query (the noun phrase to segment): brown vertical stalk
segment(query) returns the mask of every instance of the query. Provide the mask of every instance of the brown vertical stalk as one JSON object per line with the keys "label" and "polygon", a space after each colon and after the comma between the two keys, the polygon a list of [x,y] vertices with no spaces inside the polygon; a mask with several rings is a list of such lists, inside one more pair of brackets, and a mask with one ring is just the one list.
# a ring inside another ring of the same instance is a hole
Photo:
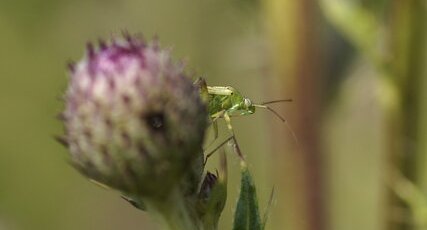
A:
{"label": "brown vertical stalk", "polygon": [[[267,24],[272,41],[273,63],[283,89],[287,89],[283,96],[285,98],[291,95],[296,100],[292,111],[295,115],[290,117],[290,122],[299,140],[298,146],[299,150],[287,154],[283,159],[287,165],[279,172],[284,184],[288,186],[287,191],[292,198],[288,202],[282,215],[286,222],[286,226],[290,229],[326,230],[324,214],[322,171],[322,166],[319,135],[320,131],[321,111],[321,97],[319,88],[321,84],[319,58],[319,49],[316,30],[318,23],[316,2],[307,0],[297,1],[267,0],[265,5]],[[277,138],[284,138],[278,134]]]}
{"label": "brown vertical stalk", "polygon": [[298,39],[295,69],[296,98],[298,98],[298,123],[297,132],[300,137],[301,152],[303,160],[303,165],[305,172],[306,212],[308,219],[308,228],[311,230],[321,230],[325,229],[325,224],[323,200],[322,165],[322,157],[319,138],[321,114],[321,98],[320,91],[321,81],[319,59],[319,51],[316,33],[317,23],[317,13],[315,1],[305,0],[301,0],[298,8],[297,33]]}
{"label": "brown vertical stalk", "polygon": [[[319,144],[319,125],[321,113],[320,103],[321,99],[319,89],[321,80],[318,61],[319,53],[316,30],[317,26],[317,11],[315,2],[307,0],[297,1],[270,0],[265,2],[267,25],[272,40],[273,62],[283,87],[288,89],[283,94],[284,99],[290,95],[296,100],[293,106],[295,112],[290,122],[295,131],[299,141],[298,145],[300,149],[294,154],[287,155],[283,160],[288,161],[287,169],[280,171],[281,175],[286,175],[283,180],[287,186],[287,194],[293,198],[286,203],[283,217],[288,221],[285,225],[294,229],[322,230],[326,228],[324,214],[322,172],[321,168],[322,164]],[[291,87],[285,87],[286,82]]]}

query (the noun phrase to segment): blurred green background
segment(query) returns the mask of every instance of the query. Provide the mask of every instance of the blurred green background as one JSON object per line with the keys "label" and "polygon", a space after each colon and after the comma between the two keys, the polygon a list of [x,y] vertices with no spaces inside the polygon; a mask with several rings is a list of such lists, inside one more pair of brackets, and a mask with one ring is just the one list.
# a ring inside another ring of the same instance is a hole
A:
{"label": "blurred green background", "polygon": [[[66,62],[82,57],[86,42],[109,37],[124,30],[134,33],[143,33],[148,39],[158,34],[163,46],[172,47],[175,57],[186,61],[189,71],[206,78],[210,85],[232,85],[256,102],[282,98],[293,98],[295,102],[273,106],[287,118],[298,140],[294,140],[290,130],[270,113],[262,110],[251,116],[233,119],[233,124],[243,152],[247,155],[257,185],[261,208],[265,208],[272,186],[276,188],[275,203],[266,229],[327,230],[427,229],[427,22],[427,2],[423,0],[400,1],[396,0],[322,0],[318,1],[252,0],[119,0],[0,0],[0,230],[97,229],[156,229],[155,224],[146,214],[135,209],[122,200],[114,191],[105,190],[87,181],[67,164],[67,151],[53,140],[53,136],[62,132],[62,125],[54,118],[64,105],[60,100],[67,83]],[[228,202],[222,218],[221,229],[230,229],[239,186],[239,167],[234,155],[229,154],[230,178]],[[212,159],[210,168],[216,167],[216,159]]]}

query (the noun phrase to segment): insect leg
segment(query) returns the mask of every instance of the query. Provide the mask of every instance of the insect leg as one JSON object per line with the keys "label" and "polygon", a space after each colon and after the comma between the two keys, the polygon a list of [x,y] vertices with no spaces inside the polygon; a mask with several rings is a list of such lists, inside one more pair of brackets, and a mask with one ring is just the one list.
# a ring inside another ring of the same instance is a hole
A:
{"label": "insect leg", "polygon": [[[205,160],[205,164],[210,156],[217,151],[217,150],[230,141],[233,141],[233,146],[235,151],[241,160],[244,160],[244,158],[236,139],[231,123],[231,119],[226,110],[223,110],[211,116],[213,124],[215,124],[217,130],[217,119],[223,117],[227,125],[227,127],[231,133],[231,136],[228,138],[217,147],[213,150],[210,153],[206,154]],[[217,135],[216,133],[216,137],[217,139]]]}
{"label": "insect leg", "polygon": [[217,119],[213,119],[212,118],[211,123],[214,133],[214,139],[204,148],[209,148],[218,138],[218,126]]}
{"label": "insect leg", "polygon": [[[211,121],[214,131],[214,138],[213,142],[218,138],[218,125],[217,121],[220,117],[224,117],[223,116],[226,111],[225,110],[221,110],[223,111],[220,111],[212,115],[211,116]],[[211,143],[208,145],[209,147],[212,143]]]}
{"label": "insect leg", "polygon": [[[209,148],[218,138],[218,124],[217,120],[221,117],[222,117],[225,112],[225,110],[221,110],[223,111],[220,111],[211,116],[211,123],[213,127],[214,133],[214,139],[208,144],[206,148]],[[205,162],[206,163],[209,157],[223,145],[228,142],[230,138],[228,138],[227,141],[221,144],[212,151],[206,155]]]}
{"label": "insect leg", "polygon": [[218,124],[216,120],[212,122],[212,126],[214,131],[214,142],[218,137]]}
{"label": "insect leg", "polygon": [[211,115],[211,119],[214,121],[215,121],[220,118],[223,117],[226,112],[226,110],[222,110],[216,113]]}
{"label": "insect leg", "polygon": [[208,159],[218,150],[224,145],[230,141],[234,139],[234,136],[231,136],[229,137],[214,149],[207,154],[206,155],[204,165],[206,165]]}
{"label": "insect leg", "polygon": [[223,115],[225,122],[226,120],[227,127],[234,137],[234,131],[231,124],[231,119],[228,113],[226,111]]}
{"label": "insect leg", "polygon": [[238,156],[244,161],[244,158],[239,146],[231,124],[231,119],[228,113],[226,111],[223,116],[225,121],[226,121],[227,127],[232,134],[233,144],[234,149]]}

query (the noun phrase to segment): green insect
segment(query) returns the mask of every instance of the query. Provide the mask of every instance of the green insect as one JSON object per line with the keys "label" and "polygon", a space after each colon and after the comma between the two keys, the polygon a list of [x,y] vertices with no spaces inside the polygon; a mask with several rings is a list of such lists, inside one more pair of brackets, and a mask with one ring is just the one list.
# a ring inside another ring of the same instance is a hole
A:
{"label": "green insect", "polygon": [[[295,135],[286,122],[287,121],[268,105],[269,104],[284,102],[291,102],[292,99],[277,100],[265,102],[258,104],[254,103],[248,98],[244,96],[238,91],[232,87],[228,86],[207,86],[206,81],[201,78],[196,80],[195,84],[199,86],[201,96],[208,106],[208,110],[214,131],[214,140],[216,140],[218,136],[218,127],[217,120],[220,118],[224,118],[228,128],[232,135],[225,143],[232,139],[234,140],[237,153],[241,156],[239,148],[235,139],[235,136],[233,128],[231,124],[231,117],[249,115],[255,113],[256,108],[261,108],[269,110],[279,118],[283,122],[285,122],[292,134],[295,140],[297,140]],[[207,155],[207,159],[214,151],[218,149],[216,149]]]}

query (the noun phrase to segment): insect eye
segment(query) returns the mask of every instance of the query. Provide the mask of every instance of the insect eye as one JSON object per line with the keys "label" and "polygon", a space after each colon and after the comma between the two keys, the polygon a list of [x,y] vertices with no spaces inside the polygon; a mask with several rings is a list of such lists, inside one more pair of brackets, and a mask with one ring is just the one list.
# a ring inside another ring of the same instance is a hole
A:
{"label": "insect eye", "polygon": [[246,107],[250,107],[252,105],[252,101],[251,103],[250,99],[245,98],[244,101],[244,103]]}
{"label": "insect eye", "polygon": [[155,112],[157,113],[152,113],[145,116],[145,121],[149,128],[153,130],[154,131],[163,131],[165,128],[165,121],[164,114],[160,112]]}

